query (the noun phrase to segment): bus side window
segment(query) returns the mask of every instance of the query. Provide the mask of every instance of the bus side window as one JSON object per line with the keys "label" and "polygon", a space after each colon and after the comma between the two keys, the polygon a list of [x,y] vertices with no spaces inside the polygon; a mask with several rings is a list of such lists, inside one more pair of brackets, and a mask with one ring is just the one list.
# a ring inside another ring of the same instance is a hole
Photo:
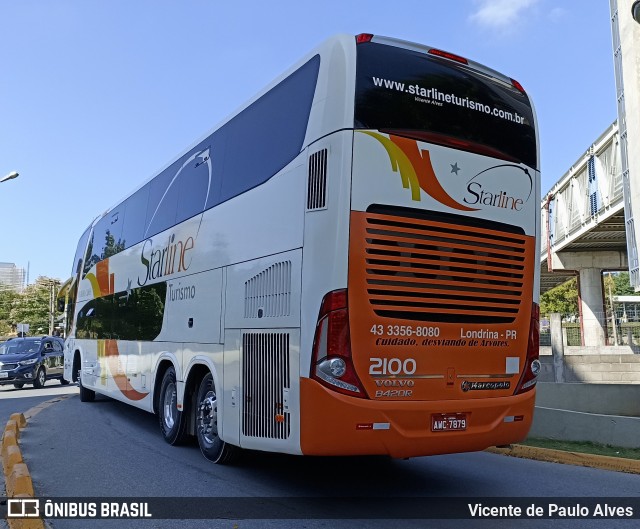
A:
{"label": "bus side window", "polygon": [[[214,136],[223,136],[225,141],[224,170],[219,201],[223,202],[265,182],[293,160],[301,151],[305,137],[320,66],[320,56],[315,56],[305,64],[249,106],[220,129]],[[206,207],[212,207],[216,203],[209,200]]]}

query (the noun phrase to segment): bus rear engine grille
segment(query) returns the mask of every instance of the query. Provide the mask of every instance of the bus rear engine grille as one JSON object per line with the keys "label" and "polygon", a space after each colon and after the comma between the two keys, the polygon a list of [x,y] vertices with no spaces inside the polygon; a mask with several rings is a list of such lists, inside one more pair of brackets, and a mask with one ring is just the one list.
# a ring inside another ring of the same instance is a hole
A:
{"label": "bus rear engine grille", "polygon": [[492,228],[482,227],[483,222],[476,219],[471,223],[466,219],[456,225],[454,215],[444,221],[408,216],[377,214],[369,212],[366,217],[365,274],[368,297],[374,311],[378,316],[400,319],[430,322],[451,322],[481,324],[514,322],[519,312],[526,278],[529,267],[527,263],[526,238],[523,234],[495,230],[495,223],[485,223]]}

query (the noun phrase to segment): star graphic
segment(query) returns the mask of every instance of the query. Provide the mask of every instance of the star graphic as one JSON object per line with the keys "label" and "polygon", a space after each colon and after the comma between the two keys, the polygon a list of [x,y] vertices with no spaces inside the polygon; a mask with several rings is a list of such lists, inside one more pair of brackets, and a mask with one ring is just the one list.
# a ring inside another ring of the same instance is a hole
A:
{"label": "star graphic", "polygon": [[451,173],[455,173],[457,175],[460,170],[460,169],[458,166],[457,162],[453,164],[449,164],[451,165]]}

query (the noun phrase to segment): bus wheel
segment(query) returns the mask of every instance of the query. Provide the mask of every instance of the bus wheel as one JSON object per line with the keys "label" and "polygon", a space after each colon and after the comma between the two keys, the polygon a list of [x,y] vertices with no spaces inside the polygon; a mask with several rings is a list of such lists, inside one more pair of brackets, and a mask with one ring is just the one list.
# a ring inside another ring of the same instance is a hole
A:
{"label": "bus wheel", "polygon": [[172,445],[180,444],[185,439],[186,421],[183,412],[177,409],[177,389],[175,369],[170,366],[165,373],[161,383],[159,405],[158,413],[161,432],[166,442]]}
{"label": "bus wheel", "polygon": [[200,385],[197,397],[196,418],[196,432],[199,446],[204,457],[213,462],[219,464],[226,464],[232,462],[237,456],[239,449],[221,440],[218,435],[218,403],[212,376],[209,372],[203,379]]}
{"label": "bus wheel", "polygon": [[81,402],[90,402],[94,401],[95,397],[95,391],[85,388],[82,384],[81,376],[81,372],[82,371],[78,370],[77,375],[77,379],[80,392],[80,398]]}

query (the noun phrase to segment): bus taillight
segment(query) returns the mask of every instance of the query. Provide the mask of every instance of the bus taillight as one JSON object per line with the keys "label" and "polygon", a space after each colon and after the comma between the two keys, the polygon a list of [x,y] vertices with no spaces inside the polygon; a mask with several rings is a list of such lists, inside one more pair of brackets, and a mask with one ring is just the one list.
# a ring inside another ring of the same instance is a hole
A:
{"label": "bus taillight", "polygon": [[526,93],[524,89],[520,83],[517,80],[511,79],[511,82],[513,86],[514,87],[518,90],[524,94],[525,93]]}
{"label": "bus taillight", "polygon": [[515,394],[520,394],[530,390],[534,387],[541,369],[541,365],[539,359],[539,305],[533,302],[532,309],[530,331],[529,335],[527,353],[524,370],[515,392]]}
{"label": "bus taillight", "polygon": [[458,62],[467,65],[469,61],[465,58],[455,54],[441,50],[432,48],[428,52],[429,54],[444,58]]}
{"label": "bus taillight", "polygon": [[322,302],[315,333],[312,358],[311,377],[326,387],[346,395],[366,398],[366,393],[356,373],[352,362],[347,301],[347,289],[341,289],[326,294]]}
{"label": "bus taillight", "polygon": [[363,33],[356,36],[356,44],[360,44],[369,42],[373,39],[374,34]]}

